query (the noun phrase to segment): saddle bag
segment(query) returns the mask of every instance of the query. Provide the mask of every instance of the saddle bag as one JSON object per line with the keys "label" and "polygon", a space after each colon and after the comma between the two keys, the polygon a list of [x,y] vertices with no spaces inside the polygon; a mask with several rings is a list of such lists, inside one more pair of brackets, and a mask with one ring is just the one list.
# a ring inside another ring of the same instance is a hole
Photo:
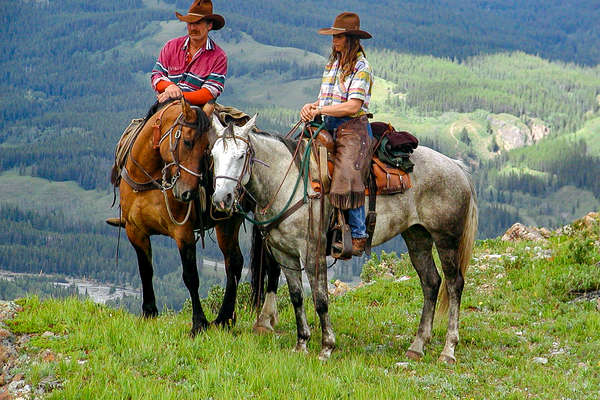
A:
{"label": "saddle bag", "polygon": [[375,177],[377,190],[377,194],[389,194],[402,193],[407,189],[411,187],[410,176],[400,169],[389,166],[376,157],[373,157],[372,170]]}

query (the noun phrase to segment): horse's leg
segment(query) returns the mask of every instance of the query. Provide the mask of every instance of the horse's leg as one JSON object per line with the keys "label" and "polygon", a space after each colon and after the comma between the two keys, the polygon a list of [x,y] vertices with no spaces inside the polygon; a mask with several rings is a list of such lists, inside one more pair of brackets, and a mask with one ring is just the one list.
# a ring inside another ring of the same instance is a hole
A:
{"label": "horse's leg", "polygon": [[307,344],[310,339],[310,330],[304,309],[303,300],[302,273],[299,258],[291,257],[281,254],[276,258],[282,261],[282,265],[286,278],[291,302],[294,308],[297,328],[297,342],[294,351],[307,353]]}
{"label": "horse's leg", "polygon": [[459,320],[459,312],[463,287],[464,287],[464,278],[460,271],[458,259],[458,245],[453,245],[458,242],[450,239],[448,240],[436,240],[436,246],[439,256],[444,274],[448,296],[448,328],[446,336],[445,346],[440,355],[439,360],[451,364],[456,362],[454,353],[455,348],[459,341],[459,334],[458,330]]}
{"label": "horse's leg", "polygon": [[192,305],[192,328],[191,333],[193,337],[208,326],[208,322],[202,308],[198,292],[199,286],[199,279],[196,260],[196,248],[195,241],[192,236],[192,240],[176,240],[179,250],[182,262],[183,269],[182,276],[184,282],[190,294]]}
{"label": "horse's leg", "polygon": [[419,276],[424,298],[424,302],[419,327],[415,338],[408,350],[406,354],[409,358],[416,360],[420,359],[424,354],[424,346],[430,341],[432,334],[433,321],[439,288],[441,283],[441,279],[435,265],[432,254],[433,241],[431,236],[421,225],[416,225],[403,232],[402,235],[406,243],[412,263]]}
{"label": "horse's leg", "polygon": [[139,230],[132,224],[127,224],[126,228],[126,232],[130,242],[134,248],[136,252],[138,260],[138,265],[142,286],[142,315],[147,318],[156,317],[158,313],[152,281],[153,276],[152,255],[151,244],[149,236]]}
{"label": "horse's leg", "polygon": [[328,360],[335,346],[335,335],[330,320],[328,312],[327,270],[325,257],[317,252],[316,248],[312,255],[308,258],[306,267],[305,267],[311,287],[313,295],[315,308],[319,316],[322,332],[322,348],[318,358],[322,361]]}
{"label": "horse's leg", "polygon": [[243,258],[239,244],[239,229],[242,221],[239,217],[234,220],[229,220],[216,226],[215,229],[217,236],[218,243],[224,257],[227,281],[223,301],[217,317],[213,323],[216,325],[229,326],[235,323],[235,307],[238,284],[241,278],[241,274],[243,266]]}
{"label": "horse's leg", "polygon": [[274,332],[274,328],[278,321],[277,298],[277,291],[281,270],[279,265],[274,259],[269,252],[265,250],[262,256],[262,273],[267,275],[268,278],[265,298],[263,306],[259,315],[253,327],[253,330],[258,333],[269,333]]}

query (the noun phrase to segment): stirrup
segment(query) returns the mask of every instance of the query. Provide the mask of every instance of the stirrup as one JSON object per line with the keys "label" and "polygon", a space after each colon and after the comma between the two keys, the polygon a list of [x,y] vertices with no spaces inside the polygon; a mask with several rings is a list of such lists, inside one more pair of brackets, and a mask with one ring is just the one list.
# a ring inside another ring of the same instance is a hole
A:
{"label": "stirrup", "polygon": [[337,208],[337,221],[332,230],[333,230],[331,250],[331,255],[333,258],[345,260],[352,258],[352,252],[353,250],[351,232],[349,225],[345,221],[343,212]]}

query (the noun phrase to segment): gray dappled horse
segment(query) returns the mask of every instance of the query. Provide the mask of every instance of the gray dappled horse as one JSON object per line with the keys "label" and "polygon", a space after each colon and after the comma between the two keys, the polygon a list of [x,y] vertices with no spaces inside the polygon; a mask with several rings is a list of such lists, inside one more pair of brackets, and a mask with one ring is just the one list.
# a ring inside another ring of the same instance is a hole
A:
{"label": "gray dappled horse", "polygon": [[[448,311],[448,327],[445,344],[439,360],[451,363],[455,362],[455,347],[459,340],[458,326],[460,305],[465,273],[470,260],[477,227],[477,208],[475,191],[470,178],[461,163],[426,147],[418,147],[410,158],[416,166],[410,176],[413,187],[402,194],[379,196],[376,205],[378,221],[374,234],[373,245],[379,245],[401,233],[406,243],[412,263],[419,276],[424,296],[424,304],[417,334],[407,353],[408,358],[419,359],[424,355],[424,345],[431,339],[434,315],[438,294],[442,281],[434,263],[432,248],[436,244],[445,280],[441,292],[440,307]],[[266,213],[255,212],[256,220],[267,220],[282,210],[293,192],[293,188],[300,171],[293,165],[279,192],[279,188],[292,161],[292,155],[280,137],[252,131],[256,115],[243,127],[224,127],[213,117],[213,123],[217,136],[213,138],[212,154],[214,161],[215,189],[212,199],[215,208],[224,211],[231,211],[242,192],[246,191],[256,199],[259,209],[272,201],[272,205]],[[297,328],[297,343],[294,350],[305,352],[310,333],[303,305],[302,268],[306,271],[312,291],[316,310],[319,316],[322,330],[322,348],[319,358],[328,359],[335,345],[335,337],[328,313],[327,271],[325,255],[317,251],[326,241],[326,231],[318,232],[317,217],[320,211],[320,200],[311,200],[269,232],[266,242],[277,262],[281,264],[287,279],[290,296],[295,312]],[[258,321],[270,329],[276,313],[275,294],[268,293]],[[302,198],[304,190],[300,189],[293,197],[291,205]],[[326,200],[324,215],[329,216],[332,208]],[[309,211],[313,216],[313,226],[309,228]],[[312,177],[319,175],[315,168],[311,168]]]}

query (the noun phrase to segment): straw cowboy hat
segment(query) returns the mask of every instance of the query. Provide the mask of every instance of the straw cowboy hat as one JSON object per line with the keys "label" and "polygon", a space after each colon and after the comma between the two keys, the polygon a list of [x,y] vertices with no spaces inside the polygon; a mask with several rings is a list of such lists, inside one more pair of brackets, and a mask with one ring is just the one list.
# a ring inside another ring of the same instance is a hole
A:
{"label": "straw cowboy hat", "polygon": [[330,28],[324,28],[319,30],[318,33],[324,35],[331,35],[344,34],[358,37],[364,39],[369,39],[373,37],[367,32],[360,29],[360,20],[358,14],[347,12],[345,12],[338,15],[335,19],[333,26]]}
{"label": "straw cowboy hat", "polygon": [[177,12],[175,13],[177,18],[182,21],[188,23],[194,23],[204,19],[209,20],[213,23],[212,30],[218,30],[222,28],[225,24],[225,20],[222,16],[217,14],[213,14],[213,6],[211,0],[195,0],[191,6],[189,10],[187,15],[183,15]]}

